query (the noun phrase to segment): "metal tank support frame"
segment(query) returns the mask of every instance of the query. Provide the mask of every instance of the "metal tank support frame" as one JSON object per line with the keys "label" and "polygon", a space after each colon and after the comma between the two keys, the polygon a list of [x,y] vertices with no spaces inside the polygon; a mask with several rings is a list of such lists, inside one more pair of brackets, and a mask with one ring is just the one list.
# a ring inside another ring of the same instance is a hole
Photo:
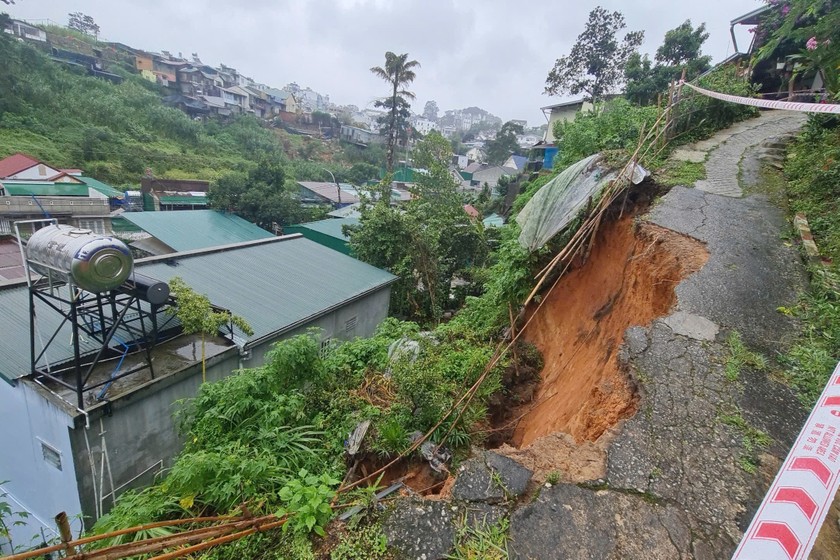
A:
{"label": "metal tank support frame", "polygon": [[[85,394],[100,387],[104,388],[96,399],[105,401],[105,392],[113,382],[148,368],[152,379],[154,375],[151,353],[159,335],[158,313],[169,301],[167,286],[163,295],[158,282],[158,291],[153,294],[147,289],[150,279],[134,273],[119,287],[105,292],[91,293],[81,288],[59,270],[52,271],[45,263],[38,263],[41,274],[32,270],[18,226],[24,224],[57,224],[55,219],[16,221],[14,225],[24,264],[28,289],[30,316],[30,346],[31,374],[37,378],[45,378],[76,393],[78,409],[85,410]],[[144,352],[144,362],[122,371],[118,368],[103,381],[90,380],[95,368],[106,360],[119,356],[113,345],[115,341],[127,348],[131,346]],[[71,330],[73,357],[60,363],[50,363],[48,352],[68,322]],[[36,311],[36,300],[42,303],[62,317],[61,321],[45,342],[40,331]],[[80,335],[96,343],[83,352]],[[39,353],[36,344],[39,340],[41,348]]]}

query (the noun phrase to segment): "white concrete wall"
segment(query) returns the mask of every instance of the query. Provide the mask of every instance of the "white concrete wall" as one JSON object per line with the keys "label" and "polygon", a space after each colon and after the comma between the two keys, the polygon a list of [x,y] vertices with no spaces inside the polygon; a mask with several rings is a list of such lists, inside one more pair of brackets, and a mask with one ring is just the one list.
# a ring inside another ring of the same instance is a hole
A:
{"label": "white concrete wall", "polygon": [[41,164],[37,164],[10,177],[10,179],[27,180],[46,180],[58,174],[58,170],[49,166]]}
{"label": "white concrete wall", "polygon": [[[70,518],[74,534],[81,528],[81,508],[68,428],[73,424],[71,418],[25,382],[12,386],[0,379],[0,483],[0,492],[9,494],[3,500],[9,503],[13,511],[20,511],[29,513],[26,526],[11,526],[13,545],[20,547],[39,545],[44,537],[48,540],[57,535],[53,520],[55,515],[64,510]],[[59,452],[61,460],[61,470],[45,461],[42,448],[42,442]],[[0,548],[0,553],[10,552],[7,545]]]}
{"label": "white concrete wall", "polygon": [[556,139],[554,135],[553,130],[555,123],[559,121],[574,121],[578,112],[583,111],[590,111],[594,106],[588,102],[584,102],[580,105],[573,105],[562,107],[552,109],[545,137],[545,141],[548,143],[553,143]]}

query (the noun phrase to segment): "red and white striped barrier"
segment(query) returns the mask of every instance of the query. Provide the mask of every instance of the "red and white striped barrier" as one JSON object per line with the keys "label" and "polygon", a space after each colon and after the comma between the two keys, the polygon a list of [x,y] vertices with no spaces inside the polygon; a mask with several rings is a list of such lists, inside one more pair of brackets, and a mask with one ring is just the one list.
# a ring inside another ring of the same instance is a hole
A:
{"label": "red and white striped barrier", "polygon": [[840,364],[838,364],[745,534],[732,560],[792,560],[807,559],[840,484]]}
{"label": "red and white striped barrier", "polygon": [[763,108],[794,111],[810,113],[817,113],[840,114],[840,105],[835,104],[815,103],[787,102],[744,97],[720,93],[704,89],[684,81],[683,84],[700,93],[707,96],[729,102]]}

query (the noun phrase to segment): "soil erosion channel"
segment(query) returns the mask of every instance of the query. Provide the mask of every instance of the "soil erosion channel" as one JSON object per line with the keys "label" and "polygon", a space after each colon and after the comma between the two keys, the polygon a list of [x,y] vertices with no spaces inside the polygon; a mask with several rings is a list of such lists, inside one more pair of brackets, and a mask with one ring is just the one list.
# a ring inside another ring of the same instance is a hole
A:
{"label": "soil erosion channel", "polygon": [[604,225],[599,231],[591,253],[585,264],[565,275],[549,293],[525,332],[525,337],[541,351],[544,361],[540,384],[532,402],[523,405],[511,443],[520,448],[528,446],[540,438],[559,431],[568,434],[578,443],[595,440],[620,421],[634,414],[638,400],[634,383],[617,356],[625,330],[632,325],[647,325],[654,319],[668,314],[676,300],[674,289],[682,279],[701,268],[709,257],[704,245],[697,240],[651,224],[626,217]]}

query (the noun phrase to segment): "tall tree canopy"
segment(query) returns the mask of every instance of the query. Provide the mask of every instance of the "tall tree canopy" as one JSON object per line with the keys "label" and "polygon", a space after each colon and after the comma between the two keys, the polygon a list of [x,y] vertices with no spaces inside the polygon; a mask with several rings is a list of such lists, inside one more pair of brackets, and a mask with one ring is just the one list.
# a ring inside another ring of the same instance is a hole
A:
{"label": "tall tree canopy", "polygon": [[698,74],[708,69],[711,57],[701,55],[702,46],[709,37],[705,23],[701,23],[695,30],[690,20],[687,20],[679,26],[666,32],[662,45],[657,49],[655,59],[661,64],[674,67],[691,66],[689,73]]}
{"label": "tall tree canopy", "polygon": [[437,121],[439,113],[439,108],[435,100],[431,100],[426,102],[423,113],[423,117],[431,121]]}
{"label": "tall tree canopy", "polygon": [[616,34],[626,27],[623,15],[619,12],[610,12],[597,6],[590,14],[584,31],[579,36],[569,55],[557,59],[547,78],[545,93],[551,95],[566,93],[577,95],[583,93],[586,99],[593,102],[601,100],[608,94],[613,92],[622,82],[624,67],[630,57],[642,43],[644,36],[644,31],[628,32],[620,41]]}
{"label": "tall tree canopy", "polygon": [[624,68],[624,75],[626,82],[625,94],[628,99],[638,104],[645,105],[655,102],[658,95],[666,90],[670,81],[679,79],[684,70],[688,80],[692,80],[710,68],[711,57],[702,55],[701,50],[703,44],[709,36],[704,22],[695,29],[690,20],[686,20],[683,24],[666,32],[663,42],[656,52],[654,65],[647,55],[642,56],[637,52],[630,56]]}
{"label": "tall tree canopy", "polygon": [[383,185],[386,196],[380,196],[375,204],[363,206],[359,227],[348,228],[351,246],[357,258],[396,274],[401,279],[392,289],[391,309],[394,314],[425,322],[438,322],[445,310],[451,307],[450,288],[453,277],[473,263],[482,259],[485,252],[485,246],[479,226],[471,221],[463,208],[463,202],[448,168],[452,153],[449,141],[433,130],[417,146],[414,152],[415,163],[427,171],[420,175],[412,191],[414,198],[401,209],[391,207],[388,195],[389,183]]}
{"label": "tall tree canopy", "polygon": [[415,98],[415,94],[405,89],[416,77],[415,69],[421,66],[416,60],[408,60],[408,53],[398,55],[389,51],[385,53],[385,67],[372,67],[370,71],[391,85],[391,92],[388,98],[380,103],[389,110],[387,126],[387,151],[386,162],[388,171],[393,170],[394,151],[398,138],[398,119],[400,108],[409,105],[407,100]]}
{"label": "tall tree canopy", "polygon": [[271,231],[274,225],[285,226],[305,221],[313,212],[301,206],[296,185],[286,183],[286,172],[281,164],[270,161],[262,161],[248,173],[234,172],[225,175],[212,184],[209,194],[209,200],[212,207],[223,210],[234,212],[243,218]]}
{"label": "tall tree canopy", "polygon": [[100,30],[99,25],[95,23],[94,19],[90,16],[79,12],[68,13],[68,28],[82,33],[88,35],[98,38]]}
{"label": "tall tree canopy", "polygon": [[519,147],[517,139],[517,134],[524,134],[524,129],[520,124],[509,121],[504,123],[494,139],[487,144],[487,158],[489,163],[499,165],[505,162],[511,154],[519,151]]}
{"label": "tall tree canopy", "polygon": [[[393,153],[397,144],[405,145],[408,141],[411,128],[410,123],[411,112],[409,103],[401,95],[394,98],[388,98],[374,102],[375,107],[385,109],[386,113],[377,119],[380,129],[388,131],[389,137],[391,139],[391,131],[393,126],[393,133],[394,145],[389,147],[394,149],[389,153],[393,158]],[[391,105],[396,101],[396,106]]]}

